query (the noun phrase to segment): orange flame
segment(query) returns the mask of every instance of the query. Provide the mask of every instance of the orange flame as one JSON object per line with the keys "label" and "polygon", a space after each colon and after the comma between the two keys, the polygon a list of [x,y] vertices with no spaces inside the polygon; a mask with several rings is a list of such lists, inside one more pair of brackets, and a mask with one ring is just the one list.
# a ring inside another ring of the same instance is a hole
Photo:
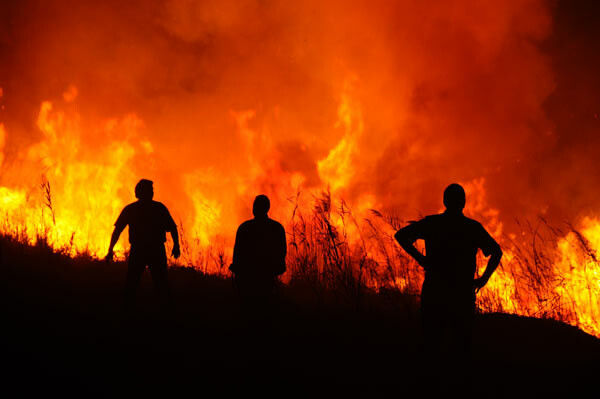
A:
{"label": "orange flame", "polygon": [[[43,1],[8,7],[17,22],[6,28],[7,58],[0,66],[0,76],[12,76],[0,89],[0,178],[1,232],[18,235],[32,243],[44,239],[53,247],[73,255],[85,251],[100,258],[105,254],[115,219],[124,205],[134,200],[133,187],[140,177],[155,181],[156,199],[166,204],[179,226],[185,246],[180,262],[218,273],[228,260],[236,227],[251,214],[252,197],[262,192],[272,199],[271,216],[289,227],[313,214],[319,199],[328,227],[347,257],[365,260],[359,267],[374,267],[360,276],[375,289],[390,284],[406,291],[417,291],[421,274],[390,237],[405,222],[439,210],[442,187],[457,180],[468,192],[467,214],[480,221],[503,246],[504,262],[478,297],[483,311],[500,311],[560,319],[600,336],[597,253],[599,246],[595,174],[585,172],[594,161],[595,140],[577,125],[562,132],[546,105],[562,76],[539,44],[551,36],[552,17],[559,18],[543,0],[526,0],[497,3],[444,1],[433,7],[425,2],[334,1],[330,2],[190,1],[163,0],[143,10],[114,3],[55,1],[50,8]],[[577,226],[564,232],[555,226],[568,215]],[[118,255],[125,255],[127,236],[117,246]],[[597,119],[588,134],[597,138]]]}

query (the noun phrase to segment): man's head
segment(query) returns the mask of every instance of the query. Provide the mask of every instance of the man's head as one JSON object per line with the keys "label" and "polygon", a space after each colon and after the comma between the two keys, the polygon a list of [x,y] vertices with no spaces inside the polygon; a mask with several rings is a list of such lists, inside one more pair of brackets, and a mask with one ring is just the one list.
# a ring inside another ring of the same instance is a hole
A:
{"label": "man's head", "polygon": [[447,210],[451,212],[462,212],[466,202],[466,198],[465,193],[463,187],[456,183],[451,184],[445,189],[443,197],[443,202]]}
{"label": "man's head", "polygon": [[135,195],[139,200],[148,201],[153,199],[154,192],[153,189],[153,182],[149,180],[145,179],[141,179],[135,186]]}
{"label": "man's head", "polygon": [[266,217],[268,212],[270,208],[270,202],[269,198],[265,195],[258,195],[255,199],[253,205],[253,213],[255,217]]}

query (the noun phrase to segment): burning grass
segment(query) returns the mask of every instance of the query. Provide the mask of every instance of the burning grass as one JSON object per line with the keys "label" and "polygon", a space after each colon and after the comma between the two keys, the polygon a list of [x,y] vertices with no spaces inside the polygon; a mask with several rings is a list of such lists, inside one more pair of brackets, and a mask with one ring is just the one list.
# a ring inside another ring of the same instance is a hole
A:
{"label": "burning grass", "polygon": [[[479,312],[488,313],[500,312],[562,321],[581,328],[588,333],[600,336],[600,265],[596,252],[600,230],[596,221],[588,219],[584,221],[582,231],[567,223],[562,229],[551,225],[541,217],[535,225],[528,223],[522,226],[522,235],[518,238],[512,235],[497,236],[505,252],[503,262],[488,284],[478,295]],[[384,215],[375,210],[360,225],[342,200],[336,209],[327,193],[315,199],[315,206],[311,215],[295,214],[290,225],[289,279],[308,280],[313,286],[334,289],[359,306],[362,290],[367,287],[383,292],[393,289],[414,297],[419,294],[423,276],[422,269],[396,245],[393,235],[403,223],[400,217],[393,215]],[[351,241],[348,234],[349,226],[358,232],[359,239]],[[486,260],[480,257],[478,270],[482,273]]]}
{"label": "burning grass", "polygon": [[[321,224],[299,224],[307,228],[306,241],[296,245],[304,252],[289,252],[299,260],[290,262],[286,283],[278,287],[275,322],[265,344],[246,338],[238,320],[235,291],[225,273],[207,273],[192,267],[173,265],[169,276],[175,300],[175,313],[166,321],[156,315],[148,272],[144,275],[139,293],[139,305],[133,325],[123,324],[118,312],[127,264],[121,261],[108,264],[87,252],[72,256],[68,247],[57,251],[41,238],[32,247],[24,237],[0,237],[4,277],[3,295],[7,322],[1,333],[6,363],[10,365],[7,389],[26,396],[60,392],[62,397],[80,397],[84,393],[91,397],[110,397],[130,392],[152,397],[158,393],[179,397],[194,392],[239,395],[251,390],[296,393],[300,396],[353,397],[357,394],[394,394],[421,395],[429,372],[419,355],[418,296],[402,293],[402,286],[371,286],[370,278],[386,281],[398,271],[390,259],[391,269],[372,274],[371,265],[357,263],[362,258],[348,252],[352,246],[340,242],[344,234],[331,238],[334,229],[324,219]],[[492,384],[488,378],[474,379],[472,389],[480,398],[482,393],[521,392],[525,397],[545,393],[584,391],[592,386],[600,346],[597,339],[563,323],[494,313],[479,315],[475,340],[477,366],[495,376]],[[337,244],[338,253],[324,254],[312,248],[316,244],[326,246]],[[314,211],[326,218],[322,203]],[[330,237],[319,235],[315,227],[321,227]],[[219,264],[216,257],[209,264]]]}
{"label": "burning grass", "polygon": [[[388,295],[397,292],[404,301],[417,302],[423,277],[422,270],[396,245],[393,235],[405,222],[398,214],[384,214],[376,210],[370,210],[366,217],[358,218],[343,200],[336,202],[328,191],[312,198],[312,209],[300,206],[301,192],[290,200],[292,212],[285,224],[288,238],[287,270],[282,279],[287,285],[307,287],[317,302],[327,299],[349,304],[357,309],[364,305],[367,292]],[[559,229],[540,217],[535,224],[528,222],[519,224],[523,234],[496,237],[502,245],[505,255],[502,263],[488,284],[478,295],[478,309],[483,313],[498,312],[557,320],[576,326],[593,335],[600,336],[600,264],[596,252],[600,245],[600,223],[591,219],[584,219],[581,230],[568,223]],[[55,252],[76,257],[97,257],[92,251],[74,245],[74,234],[62,245],[52,244],[52,237],[60,236],[55,220],[50,183],[44,178],[41,187],[44,200],[38,212],[43,223],[33,239],[7,212],[1,229],[15,240],[52,248]],[[227,277],[231,243],[218,235],[208,246],[201,245],[199,239],[189,235],[184,224],[180,223],[182,258],[173,265],[193,268],[205,274]],[[479,261],[480,270],[484,267],[485,259]],[[128,255],[124,252],[121,260]]]}

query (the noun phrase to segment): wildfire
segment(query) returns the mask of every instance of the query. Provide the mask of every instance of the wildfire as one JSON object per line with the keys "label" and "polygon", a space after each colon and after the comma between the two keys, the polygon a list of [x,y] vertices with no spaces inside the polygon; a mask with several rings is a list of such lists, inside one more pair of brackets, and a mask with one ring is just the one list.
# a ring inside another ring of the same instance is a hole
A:
{"label": "wildfire", "polygon": [[[597,256],[600,245],[600,225],[592,167],[597,124],[587,130],[571,124],[566,132],[545,105],[557,88],[557,72],[540,44],[552,36],[552,13],[545,1],[527,0],[491,5],[480,2],[441,2],[434,7],[416,2],[304,2],[284,3],[164,0],[144,9],[71,2],[36,3],[14,18],[22,23],[0,28],[10,48],[0,70],[0,231],[34,243],[42,239],[56,249],[74,255],[82,252],[104,257],[115,220],[123,206],[134,200],[133,189],[140,177],[155,181],[156,200],[166,203],[181,230],[182,244],[180,263],[216,273],[225,270],[237,225],[251,217],[252,198],[261,192],[272,198],[271,216],[285,225],[290,244],[289,265],[310,264],[322,271],[330,261],[349,268],[343,271],[376,289],[390,285],[410,293],[418,290],[422,273],[398,248],[391,235],[408,221],[440,211],[442,189],[450,182],[459,182],[467,189],[467,215],[480,221],[503,247],[503,263],[479,295],[479,309],[561,319],[600,337],[600,267]],[[126,233],[116,248],[117,256],[125,257]]]}
{"label": "wildfire", "polygon": [[564,280],[556,289],[557,293],[566,303],[575,304],[573,318],[571,322],[600,337],[600,326],[598,322],[600,318],[600,263],[598,257],[598,251],[600,247],[600,221],[596,219],[584,218],[578,231],[571,231],[558,242],[559,257],[556,266]]}

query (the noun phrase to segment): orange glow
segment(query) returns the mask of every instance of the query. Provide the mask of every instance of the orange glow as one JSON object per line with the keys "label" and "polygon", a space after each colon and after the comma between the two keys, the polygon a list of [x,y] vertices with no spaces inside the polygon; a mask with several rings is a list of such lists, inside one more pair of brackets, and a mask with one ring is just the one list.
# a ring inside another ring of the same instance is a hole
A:
{"label": "orange glow", "polygon": [[558,242],[559,257],[556,266],[564,280],[556,289],[557,294],[568,304],[573,307],[573,318],[570,322],[579,326],[583,329],[600,337],[600,326],[598,322],[600,318],[600,263],[597,258],[600,247],[600,221],[596,219],[584,218],[579,229],[581,234],[571,231]]}
{"label": "orange glow", "polygon": [[[315,241],[358,270],[353,272],[372,287],[393,286],[417,294],[422,274],[392,240],[393,232],[407,222],[442,210],[442,189],[451,182],[461,183],[467,191],[466,215],[478,219],[500,243],[505,254],[501,266],[478,296],[482,311],[500,311],[563,320],[600,337],[600,271],[596,254],[600,249],[599,197],[589,159],[562,144],[579,132],[578,127],[561,132],[545,105],[556,87],[556,72],[541,44],[553,35],[552,11],[544,0],[523,0],[507,2],[444,1],[432,6],[424,2],[384,1],[278,2],[220,0],[199,2],[166,0],[137,7],[66,2],[32,5],[11,32],[14,45],[11,85],[0,81],[0,205],[2,233],[24,237],[30,244],[45,239],[52,247],[74,255],[85,252],[99,258],[105,256],[114,223],[123,206],[135,200],[133,190],[140,177],[155,181],[155,199],[168,206],[182,234],[182,257],[177,262],[220,274],[229,261],[235,232],[240,222],[250,218],[253,196],[263,193],[272,199],[270,216],[284,224],[288,233],[290,265],[309,258],[321,271],[331,259],[311,246]],[[115,250],[122,259],[128,247],[125,233]],[[566,229],[565,219],[575,225]]]}

